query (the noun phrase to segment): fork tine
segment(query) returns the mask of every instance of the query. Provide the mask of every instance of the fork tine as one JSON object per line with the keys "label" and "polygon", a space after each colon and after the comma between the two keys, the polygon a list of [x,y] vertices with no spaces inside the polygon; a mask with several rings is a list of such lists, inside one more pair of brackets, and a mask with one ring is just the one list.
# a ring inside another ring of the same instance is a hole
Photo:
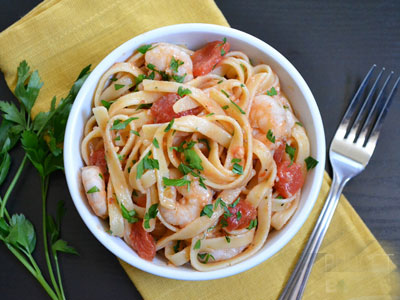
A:
{"label": "fork tine", "polygon": [[394,95],[398,87],[400,80],[400,76],[399,76],[396,81],[386,101],[379,114],[369,137],[365,144],[366,147],[368,151],[372,154],[375,148],[377,140],[379,136],[381,127],[383,123]]}
{"label": "fork tine", "polygon": [[373,71],[376,67],[375,63],[370,69],[369,71],[363,80],[361,84],[356,93],[352,99],[350,104],[349,105],[341,122],[335,135],[335,137],[344,138],[345,135],[347,131],[347,128],[350,122],[350,120],[353,115],[358,103],[360,99],[360,95],[362,94],[366,87],[368,83]]}
{"label": "fork tine", "polygon": [[366,140],[367,134],[368,132],[371,128],[373,120],[373,117],[376,113],[376,109],[378,105],[381,101],[384,91],[394,72],[392,71],[388,76],[383,85],[378,95],[375,100],[374,104],[370,110],[368,115],[361,130],[360,134],[356,142],[361,146],[363,146]]}
{"label": "fork tine", "polygon": [[382,68],[375,81],[366,98],[363,102],[363,103],[355,119],[347,137],[348,140],[352,142],[357,140],[357,136],[356,135],[359,129],[362,124],[362,119],[364,115],[366,107],[370,102],[376,89],[382,75],[386,68]]}

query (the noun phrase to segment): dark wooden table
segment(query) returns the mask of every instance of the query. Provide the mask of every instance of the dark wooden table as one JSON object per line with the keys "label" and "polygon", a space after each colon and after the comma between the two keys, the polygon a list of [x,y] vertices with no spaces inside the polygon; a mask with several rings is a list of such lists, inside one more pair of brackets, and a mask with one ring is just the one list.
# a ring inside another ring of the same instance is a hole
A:
{"label": "dark wooden table", "polygon": [[[303,76],[314,94],[322,115],[328,146],[345,110],[359,82],[373,63],[392,69],[400,74],[400,1],[304,1],[266,1],[218,0],[217,3],[232,27],[249,33],[265,41],[286,56]],[[356,210],[376,237],[395,261],[399,262],[400,248],[400,183],[399,175],[400,165],[400,92],[392,105],[388,115],[374,155],[365,171],[349,183],[344,192]],[[77,213],[71,200],[63,174],[59,173],[50,181],[49,204],[50,210],[58,200],[65,200],[67,209],[63,227],[63,237],[79,250],[80,256],[63,255],[61,259],[65,290],[69,299],[141,299],[140,295],[128,278],[114,256],[109,252],[91,235]],[[46,298],[45,292],[8,250],[0,243],[0,299],[37,299]],[[40,241],[41,207],[39,178],[32,167],[27,167],[8,206],[10,212],[23,212],[36,226]],[[1,0],[0,30],[4,30],[38,4],[39,0]],[[0,99],[13,99],[13,95],[8,89],[1,74],[0,83]],[[44,268],[41,241],[35,251],[38,260]],[[22,153],[15,150],[12,154],[15,160],[22,159]]]}

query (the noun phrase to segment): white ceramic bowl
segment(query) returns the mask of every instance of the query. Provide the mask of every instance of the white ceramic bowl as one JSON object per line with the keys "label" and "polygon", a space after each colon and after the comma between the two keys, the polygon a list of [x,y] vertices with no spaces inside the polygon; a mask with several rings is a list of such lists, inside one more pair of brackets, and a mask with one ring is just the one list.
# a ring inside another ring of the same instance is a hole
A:
{"label": "white ceramic bowl", "polygon": [[[92,72],[82,87],[71,110],[66,130],[64,146],[64,154],[65,170],[68,186],[75,205],[79,213],[86,225],[96,238],[110,251],[124,261],[133,266],[147,272],[164,277],[183,280],[208,280],[230,276],[247,270],[268,259],[288,243],[303,225],[315,203],[322,182],[325,163],[325,141],[322,120],[314,98],[308,86],[300,74],[286,58],[266,43],[246,33],[230,28],[207,24],[179,24],[153,30],[133,38],[112,51],[107,57],[102,60]],[[231,45],[231,50],[241,50],[256,62],[263,62],[269,64],[279,77],[282,88],[288,97],[298,117],[306,128],[311,143],[311,155],[320,162],[315,169],[308,173],[301,197],[300,204],[295,214],[282,230],[272,232],[262,249],[250,258],[238,264],[219,270],[207,272],[198,272],[189,266],[177,267],[168,266],[163,258],[157,256],[152,263],[142,259],[121,239],[110,235],[105,231],[108,225],[95,216],[88,204],[80,180],[80,168],[84,165],[80,153],[80,146],[83,135],[84,125],[91,114],[92,99],[98,80],[115,62],[123,61],[130,56],[133,51],[142,45],[154,42],[166,42],[186,45],[191,49],[197,49],[209,41],[221,40],[225,36]]]}

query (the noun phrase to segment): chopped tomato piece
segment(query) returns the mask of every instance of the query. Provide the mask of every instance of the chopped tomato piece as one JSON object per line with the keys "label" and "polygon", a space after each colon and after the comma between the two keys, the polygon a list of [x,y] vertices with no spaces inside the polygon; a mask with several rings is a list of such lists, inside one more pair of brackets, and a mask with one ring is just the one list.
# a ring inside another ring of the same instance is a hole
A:
{"label": "chopped tomato piece", "polygon": [[194,77],[205,75],[212,71],[213,68],[222,60],[224,55],[228,52],[230,48],[230,44],[228,42],[218,41],[214,41],[207,44],[202,48],[194,52],[192,56],[193,68],[193,73]]}
{"label": "chopped tomato piece", "polygon": [[179,98],[178,94],[171,93],[164,96],[159,99],[152,105],[151,109],[151,113],[154,119],[154,123],[163,123],[168,122],[175,118],[177,118],[188,115],[194,115],[198,114],[201,110],[201,108],[196,108],[185,111],[178,113],[174,113],[173,106]]}
{"label": "chopped tomato piece", "polygon": [[109,181],[108,180],[109,174],[107,168],[107,163],[105,157],[105,151],[103,147],[102,149],[101,149],[94,151],[90,154],[89,161],[89,165],[91,165],[98,166],[100,169],[104,178],[105,182]]}
{"label": "chopped tomato piece", "polygon": [[256,209],[248,202],[246,201],[239,201],[235,207],[228,206],[229,211],[231,214],[231,216],[227,218],[227,225],[228,223],[227,230],[229,231],[246,228],[250,225],[251,220],[252,220],[256,219],[257,215]]}
{"label": "chopped tomato piece", "polygon": [[140,257],[151,262],[154,258],[156,253],[156,246],[155,241],[152,235],[143,229],[142,222],[136,222],[131,225],[131,231],[129,237],[130,246],[135,250]]}
{"label": "chopped tomato piece", "polygon": [[302,187],[304,183],[304,179],[300,164],[298,164],[286,160],[278,164],[277,171],[277,177],[278,179],[275,183],[274,188],[279,194],[285,198],[291,197]]}
{"label": "chopped tomato piece", "polygon": [[285,143],[281,143],[281,145],[277,148],[276,149],[274,155],[274,157],[273,157],[276,163],[279,164],[281,162],[285,152]]}

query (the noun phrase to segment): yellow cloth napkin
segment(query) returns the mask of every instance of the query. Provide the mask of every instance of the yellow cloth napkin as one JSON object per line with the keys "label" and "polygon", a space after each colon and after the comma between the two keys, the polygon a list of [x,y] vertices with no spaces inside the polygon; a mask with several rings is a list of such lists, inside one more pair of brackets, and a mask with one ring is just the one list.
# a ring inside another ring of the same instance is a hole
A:
{"label": "yellow cloth napkin", "polygon": [[[21,60],[26,59],[33,69],[38,69],[45,84],[34,108],[34,113],[48,109],[53,95],[64,96],[81,69],[90,63],[94,66],[113,49],[130,38],[151,29],[171,24],[192,22],[211,23],[229,26],[224,17],[212,0],[168,0],[140,0],[136,1],[110,0],[85,1],[79,0],[50,0],[42,3],[21,19],[0,34],[0,68],[4,74],[8,85],[13,91],[16,81],[16,68]],[[395,266],[346,199],[342,197],[311,274],[304,299],[368,299],[389,299],[400,295],[398,288],[399,277]],[[146,299],[276,299],[288,278],[320,212],[331,182],[329,176],[325,174],[322,188],[317,202],[309,218],[297,235],[276,255],[253,269],[238,275],[223,279],[204,282],[189,282],[166,279],[148,274],[121,262],[123,267],[142,295]]]}

